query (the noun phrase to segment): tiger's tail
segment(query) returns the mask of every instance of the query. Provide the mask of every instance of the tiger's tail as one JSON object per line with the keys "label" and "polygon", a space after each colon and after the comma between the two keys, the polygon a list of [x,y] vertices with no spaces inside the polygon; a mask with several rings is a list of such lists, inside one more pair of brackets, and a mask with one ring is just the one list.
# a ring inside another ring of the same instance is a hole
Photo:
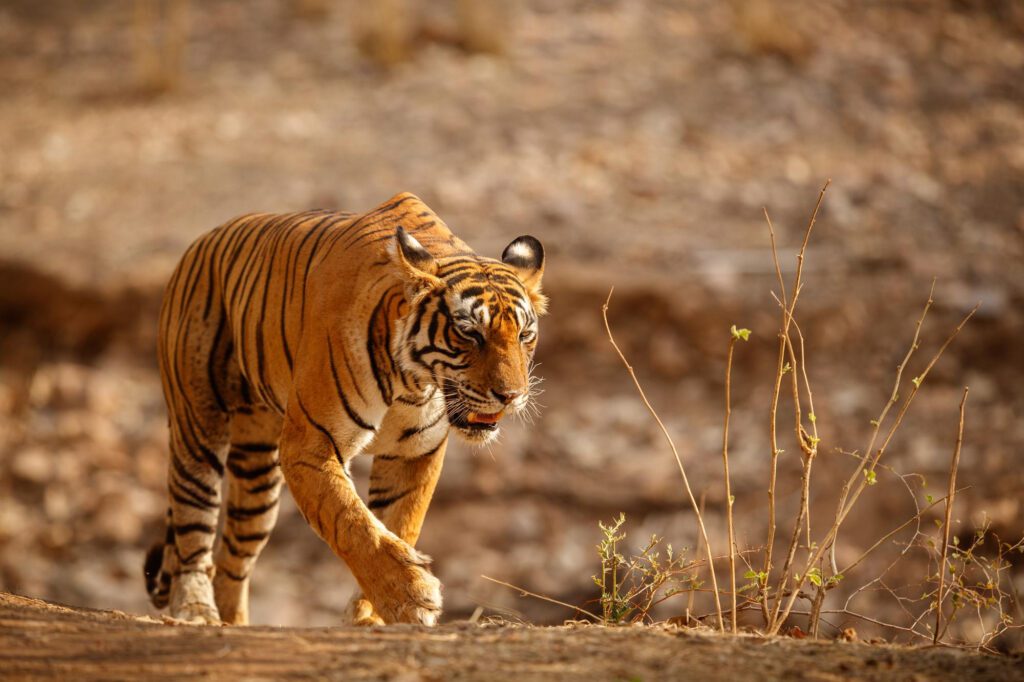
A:
{"label": "tiger's tail", "polygon": [[165,608],[169,601],[174,554],[175,538],[174,528],[171,522],[171,512],[169,508],[167,514],[166,532],[164,540],[153,545],[146,553],[143,570],[147,592],[153,605],[159,609]]}

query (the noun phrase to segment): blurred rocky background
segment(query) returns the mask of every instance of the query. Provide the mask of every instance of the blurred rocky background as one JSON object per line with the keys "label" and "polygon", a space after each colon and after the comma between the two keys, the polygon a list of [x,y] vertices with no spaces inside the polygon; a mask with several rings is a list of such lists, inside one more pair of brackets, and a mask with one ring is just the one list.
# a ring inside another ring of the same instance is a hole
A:
{"label": "blurred rocky background", "polygon": [[[482,580],[484,574],[578,605],[595,598],[597,523],[625,511],[631,547],[655,533],[694,554],[696,533],[674,462],[607,341],[599,312],[610,287],[612,327],[671,432],[707,506],[712,542],[724,551],[721,433],[725,355],[731,323],[754,330],[738,351],[733,372],[731,458],[739,543],[745,549],[763,544],[769,447],[767,425],[779,318],[764,206],[772,215],[790,282],[795,252],[819,188],[832,179],[808,255],[800,318],[822,444],[812,499],[815,533],[824,533],[851,460],[836,449],[862,449],[935,276],[935,301],[912,377],[964,313],[980,300],[980,310],[931,375],[890,448],[889,464],[926,477],[914,495],[943,494],[962,386],[971,388],[954,531],[967,537],[986,521],[1006,540],[1022,532],[1024,391],[1024,5],[1014,0],[907,0],[900,2],[744,0],[453,0],[449,2],[306,0],[98,0],[94,2],[5,0],[0,10],[0,589],[79,605],[150,612],[141,578],[142,550],[160,536],[165,505],[166,421],[155,363],[155,323],[162,287],[180,254],[194,237],[238,213],[323,207],[365,210],[403,189],[417,193],[482,254],[495,255],[514,236],[530,232],[546,244],[551,313],[541,327],[542,413],[536,424],[514,426],[488,451],[453,446],[421,541],[445,587],[447,619],[483,612],[553,623],[573,614]],[[256,624],[337,624],[354,582],[287,501],[277,530],[255,573],[252,599]],[[895,476],[882,471],[841,538],[840,564],[913,514],[914,502]],[[791,437],[781,461],[780,535],[788,538],[799,464]],[[912,552],[894,569],[893,584],[918,584],[929,569],[924,553]],[[859,611],[898,621],[902,613],[889,595],[872,592],[856,604]],[[841,592],[873,578],[894,559],[894,545],[847,577]],[[791,423],[785,398],[779,431]],[[835,625],[867,625],[837,616]]]}

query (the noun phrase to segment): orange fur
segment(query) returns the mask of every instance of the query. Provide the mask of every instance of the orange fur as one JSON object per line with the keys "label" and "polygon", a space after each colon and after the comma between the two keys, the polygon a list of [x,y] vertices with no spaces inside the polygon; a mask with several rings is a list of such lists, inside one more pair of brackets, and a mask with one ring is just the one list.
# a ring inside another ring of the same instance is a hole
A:
{"label": "orange fur", "polygon": [[[530,393],[530,364],[536,341],[536,323],[547,302],[540,290],[544,250],[534,238],[521,237],[508,246],[501,261],[476,256],[419,198],[405,192],[363,215],[316,211],[298,214],[243,216],[201,237],[186,253],[169,284],[161,315],[159,355],[171,427],[169,536],[147,558],[147,577],[154,604],[171,606],[173,616],[200,622],[246,623],[248,578],[275,520],[282,473],[305,519],[352,571],[362,591],[353,608],[356,621],[435,623],[441,608],[440,585],[428,570],[429,560],[414,549],[438,477],[451,427],[472,442],[487,442],[502,414],[524,409]],[[368,503],[359,499],[347,469],[352,456],[374,454]],[[220,477],[229,475],[225,526],[214,559],[213,548],[220,503]]]}

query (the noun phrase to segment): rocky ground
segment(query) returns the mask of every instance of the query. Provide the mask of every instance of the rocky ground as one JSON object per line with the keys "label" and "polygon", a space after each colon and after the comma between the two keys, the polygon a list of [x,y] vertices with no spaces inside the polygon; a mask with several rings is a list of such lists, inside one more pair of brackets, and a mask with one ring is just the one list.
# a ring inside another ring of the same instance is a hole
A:
{"label": "rocky ground", "polygon": [[230,628],[170,626],[118,612],[77,610],[0,593],[0,657],[6,674],[40,679],[104,680],[133,678],[160,679],[192,678],[265,680],[308,679],[432,681],[437,680],[636,680],[678,679],[725,680],[783,679],[802,680],[960,680],[1009,682],[1024,679],[1024,666],[1019,658],[986,656],[962,651],[787,639],[730,638],[670,627],[517,627],[495,624],[453,624],[433,629],[405,626],[382,628]]}
{"label": "rocky ground", "polygon": [[[956,431],[956,408],[963,385],[971,386],[956,532],[966,538],[987,519],[1005,538],[1021,533],[1024,350],[1024,189],[1024,16],[1017,2],[984,1],[886,4],[745,1],[522,3],[506,55],[480,55],[424,40],[411,61],[384,71],[355,49],[345,2],[312,22],[273,0],[239,4],[218,0],[194,6],[181,84],[160,96],[139,93],[133,69],[133,18],[127,2],[97,2],[87,15],[71,3],[6,2],[0,10],[0,436],[0,589],[85,606],[146,612],[140,572],[142,551],[158,535],[165,505],[165,421],[152,352],[160,291],[177,257],[197,234],[240,212],[312,207],[368,208],[400,190],[415,191],[483,254],[496,254],[513,236],[529,231],[546,243],[552,309],[542,328],[543,415],[535,425],[515,426],[491,451],[452,450],[422,542],[443,582],[450,619],[476,611],[555,623],[572,614],[482,580],[487,574],[575,604],[595,598],[597,523],[625,510],[632,543],[655,532],[694,552],[695,532],[671,458],[605,339],[599,308],[613,284],[612,326],[675,438],[708,507],[713,542],[724,542],[720,449],[724,358],[731,323],[753,329],[734,367],[731,459],[741,548],[763,543],[767,416],[775,345],[774,274],[761,207],[769,207],[792,275],[792,255],[823,180],[833,178],[807,260],[801,319],[823,446],[813,507],[819,533],[850,461],[835,448],[862,449],[933,277],[939,278],[921,355],[934,350],[963,313],[980,300],[980,311],[930,377],[890,451],[891,465],[925,477],[913,495],[940,494]],[[254,621],[265,625],[337,624],[352,581],[288,503],[253,583]],[[898,479],[883,471],[839,548],[850,560],[915,509]],[[908,553],[893,584],[917,588],[929,573],[928,552]],[[905,616],[895,600],[869,591],[860,609],[896,620]],[[783,512],[794,507],[795,457],[783,460]],[[863,566],[847,585],[864,584],[893,560],[893,552]],[[976,639],[993,622],[966,618],[957,635]]]}

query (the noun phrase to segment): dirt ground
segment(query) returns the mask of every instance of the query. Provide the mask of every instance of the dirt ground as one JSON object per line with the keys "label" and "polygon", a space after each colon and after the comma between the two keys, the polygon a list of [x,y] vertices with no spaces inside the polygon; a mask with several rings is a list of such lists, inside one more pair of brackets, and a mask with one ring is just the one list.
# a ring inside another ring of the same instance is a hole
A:
{"label": "dirt ground", "polygon": [[[730,452],[740,548],[764,543],[767,417],[775,355],[774,271],[761,207],[770,209],[791,278],[794,250],[823,180],[833,178],[807,260],[800,312],[822,441],[812,500],[815,536],[824,530],[852,450],[863,449],[934,276],[936,299],[911,378],[960,317],[980,300],[979,312],[929,377],[885,460],[899,472],[921,474],[910,491],[884,470],[841,536],[839,562],[850,562],[931,495],[941,495],[956,433],[956,408],[964,384],[971,387],[954,533],[965,541],[987,522],[1007,541],[1022,533],[1024,413],[1024,4],[1008,0],[882,3],[766,0],[523,1],[505,55],[470,54],[449,44],[420,40],[413,59],[385,71],[357,51],[348,20],[354,2],[337,2],[317,20],[296,15],[285,0],[195,1],[180,85],[159,95],[140,91],[136,80],[132,2],[12,1],[0,4],[0,418],[0,590],[89,607],[149,613],[141,578],[142,552],[159,536],[166,505],[166,421],[154,359],[156,318],[162,287],[180,254],[197,235],[240,212],[334,207],[361,211],[404,189],[417,193],[480,253],[494,255],[517,234],[532,233],[545,242],[551,313],[542,323],[538,373],[545,378],[542,417],[533,425],[515,424],[489,452],[453,446],[421,541],[445,587],[446,619],[465,619],[477,609],[535,623],[558,623],[572,614],[481,579],[486,574],[577,605],[595,599],[597,522],[627,513],[631,547],[655,532],[693,555],[697,536],[673,460],[605,339],[599,308],[614,284],[611,324],[675,439],[707,508],[712,543],[722,548],[725,529],[720,455],[725,348],[732,323],[754,330],[735,358]],[[354,584],[349,574],[309,529],[286,496],[278,528],[256,570],[252,589],[254,623],[287,626],[337,624]],[[837,610],[855,590],[888,569],[886,587],[915,602],[909,614],[895,593],[876,586],[857,595],[852,610],[905,624],[919,615],[935,555],[926,545],[900,556],[897,544],[887,544],[830,594],[825,608]],[[797,446],[786,432],[779,502],[787,536],[796,502]],[[954,623],[955,636],[976,640],[995,621],[973,616]],[[863,618],[828,614],[828,637],[849,626],[871,630]],[[1015,554],[1009,580],[1024,593],[1024,565]],[[215,636],[166,627],[167,636]],[[510,643],[527,631],[500,630]],[[935,514],[922,521],[932,540]]]}
{"label": "dirt ground", "polygon": [[381,628],[224,628],[168,625],[118,612],[75,609],[0,593],[0,661],[4,676],[44,679],[105,680],[131,678],[160,679],[237,679],[256,680],[311,679],[422,681],[451,680],[600,680],[633,681],[685,679],[716,681],[749,680],[930,680],[1014,681],[1024,679],[1024,660],[948,650],[787,639],[729,638],[670,627],[517,627],[497,625],[453,624],[432,629],[409,626]]}

